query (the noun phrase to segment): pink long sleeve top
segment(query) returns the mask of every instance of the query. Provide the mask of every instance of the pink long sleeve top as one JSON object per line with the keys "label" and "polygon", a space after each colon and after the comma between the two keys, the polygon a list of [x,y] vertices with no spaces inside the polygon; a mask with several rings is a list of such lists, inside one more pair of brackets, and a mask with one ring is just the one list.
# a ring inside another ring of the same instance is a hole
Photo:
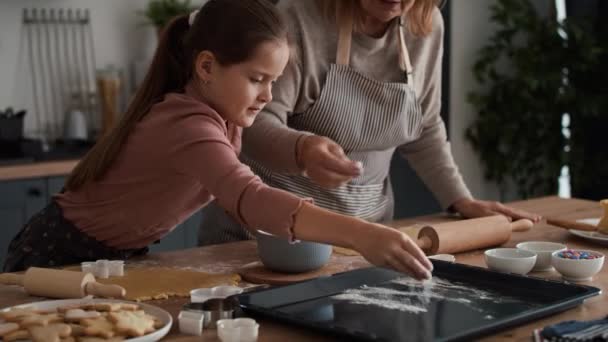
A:
{"label": "pink long sleeve top", "polygon": [[142,248],[166,235],[195,212],[215,198],[236,219],[242,224],[253,229],[262,229],[277,235],[293,238],[292,231],[295,213],[299,210],[304,200],[287,192],[267,186],[245,165],[238,160],[241,144],[241,129],[223,119],[218,113],[201,101],[188,89],[185,94],[173,93],[167,94],[163,101],[154,105],[147,116],[136,125],[119,154],[105,175],[99,181],[91,182],[74,191],[69,191],[55,196],[55,200],[62,209],[64,217],[75,225],[79,230],[109,246],[120,249]]}

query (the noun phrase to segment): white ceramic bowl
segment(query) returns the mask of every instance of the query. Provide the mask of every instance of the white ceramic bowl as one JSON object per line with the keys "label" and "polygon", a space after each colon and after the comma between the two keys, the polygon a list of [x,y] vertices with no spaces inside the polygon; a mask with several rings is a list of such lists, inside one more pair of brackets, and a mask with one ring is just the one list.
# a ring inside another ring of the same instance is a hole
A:
{"label": "white ceramic bowl", "polygon": [[537,256],[534,252],[515,248],[497,248],[495,249],[486,250],[484,254],[486,264],[490,269],[503,272],[522,274],[526,274],[531,271],[535,264]]}
{"label": "white ceramic bowl", "polygon": [[552,254],[552,264],[565,280],[574,281],[588,281],[601,270],[605,259],[604,255],[601,253],[589,250],[575,250],[579,252],[587,252],[601,257],[594,259],[569,259],[558,256],[561,251],[557,251]]}
{"label": "white ceramic bowl", "polygon": [[325,265],[329,260],[333,249],[331,245],[323,244],[314,242],[302,241],[295,243],[290,243],[287,239],[277,236],[272,235],[262,231],[257,231],[256,235],[257,241],[257,246],[259,257],[266,268],[276,271],[288,273],[298,273],[310,271],[318,269]]}
{"label": "white ceramic bowl", "polygon": [[537,257],[535,265],[533,268],[534,271],[548,271],[552,269],[552,256],[553,252],[558,251],[566,250],[567,246],[559,243],[539,241],[530,241],[528,242],[523,242],[516,245],[516,248],[533,252],[537,254]]}

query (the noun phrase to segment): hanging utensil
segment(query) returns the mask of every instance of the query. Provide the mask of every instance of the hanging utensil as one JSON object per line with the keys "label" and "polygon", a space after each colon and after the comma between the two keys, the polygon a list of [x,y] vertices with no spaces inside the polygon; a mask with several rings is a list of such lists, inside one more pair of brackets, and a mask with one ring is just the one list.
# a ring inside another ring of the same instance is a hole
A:
{"label": "hanging utensil", "polygon": [[27,9],[23,9],[23,23],[26,28],[26,36],[28,48],[28,59],[30,68],[30,72],[32,84],[32,88],[34,107],[35,122],[37,126],[34,130],[36,135],[40,135],[41,131],[41,118],[40,107],[41,107],[39,103],[40,99],[38,92],[38,84],[36,68],[36,64],[34,60],[33,25],[33,17]]}

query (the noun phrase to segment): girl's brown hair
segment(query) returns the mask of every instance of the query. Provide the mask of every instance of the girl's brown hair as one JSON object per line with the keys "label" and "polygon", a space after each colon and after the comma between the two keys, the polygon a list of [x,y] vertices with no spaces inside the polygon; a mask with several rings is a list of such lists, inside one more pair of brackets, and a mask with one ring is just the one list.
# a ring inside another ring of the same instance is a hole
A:
{"label": "girl's brown hair", "polygon": [[265,0],[209,0],[199,11],[191,26],[188,16],[181,16],[174,19],[165,27],[146,77],[118,124],[109,133],[102,137],[80,162],[71,174],[66,185],[67,190],[75,190],[87,183],[101,178],[109,168],[119,153],[135,125],[147,115],[153,105],[161,101],[165,94],[172,92],[183,92],[184,88],[193,76],[194,63],[198,54],[205,50],[214,53],[219,64],[226,66],[240,63],[249,59],[260,44],[265,42],[287,40],[287,27],[285,21],[273,5]]}
{"label": "girl's brown hair", "polygon": [[[435,0],[409,0],[414,2],[413,6],[407,11],[405,24],[408,30],[414,34],[420,36],[424,36],[428,34],[432,31],[432,16],[434,8],[443,3],[443,1]],[[344,10],[351,6],[354,10],[354,23],[355,29],[360,30],[363,18],[361,5],[359,0],[317,0],[323,11],[326,17],[332,20],[336,20],[336,12]]]}

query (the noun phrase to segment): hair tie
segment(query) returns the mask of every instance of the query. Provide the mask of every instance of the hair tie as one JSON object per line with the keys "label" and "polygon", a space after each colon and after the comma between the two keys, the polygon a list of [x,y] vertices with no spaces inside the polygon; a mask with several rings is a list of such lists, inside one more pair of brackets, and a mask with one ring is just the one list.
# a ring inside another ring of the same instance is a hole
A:
{"label": "hair tie", "polygon": [[188,22],[190,26],[192,26],[196,17],[199,12],[199,10],[197,9],[189,14],[189,17]]}

